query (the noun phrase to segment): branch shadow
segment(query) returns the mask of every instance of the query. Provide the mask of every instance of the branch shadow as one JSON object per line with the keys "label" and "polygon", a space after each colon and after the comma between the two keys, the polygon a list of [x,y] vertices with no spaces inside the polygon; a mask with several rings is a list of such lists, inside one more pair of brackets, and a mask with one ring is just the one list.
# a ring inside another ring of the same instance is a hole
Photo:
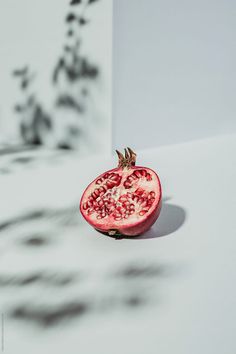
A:
{"label": "branch shadow", "polygon": [[135,237],[131,238],[131,237],[128,239],[136,240],[149,239],[167,236],[173,233],[179,229],[184,223],[186,219],[186,213],[185,209],[177,205],[166,203],[166,202],[169,198],[165,200],[164,201],[162,207],[161,213],[157,221],[152,227],[152,228],[142,235]]}

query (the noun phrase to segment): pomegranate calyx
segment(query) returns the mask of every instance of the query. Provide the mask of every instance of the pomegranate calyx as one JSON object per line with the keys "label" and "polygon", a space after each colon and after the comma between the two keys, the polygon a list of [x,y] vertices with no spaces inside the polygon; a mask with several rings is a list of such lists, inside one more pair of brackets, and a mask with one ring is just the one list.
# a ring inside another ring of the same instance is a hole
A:
{"label": "pomegranate calyx", "polygon": [[118,168],[122,168],[122,169],[126,167],[126,168],[130,168],[131,166],[135,166],[136,162],[136,153],[130,148],[128,147],[124,149],[125,153],[125,157],[120,151],[116,150],[116,152],[118,156]]}

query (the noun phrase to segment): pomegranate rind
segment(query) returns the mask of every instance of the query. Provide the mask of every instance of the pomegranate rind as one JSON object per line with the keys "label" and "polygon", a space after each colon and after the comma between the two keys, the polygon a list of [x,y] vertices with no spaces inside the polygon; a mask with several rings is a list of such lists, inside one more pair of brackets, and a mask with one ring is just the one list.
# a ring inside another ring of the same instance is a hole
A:
{"label": "pomegranate rind", "polygon": [[104,177],[105,173],[106,174],[116,173],[122,176],[122,184],[124,180],[126,172],[120,168],[116,168],[108,171],[100,175],[95,179],[91,182],[85,190],[81,198],[80,205],[80,209],[81,213],[87,222],[96,229],[102,232],[108,234],[113,235],[117,234],[131,237],[140,235],[147,231],[156,221],[160,214],[162,202],[162,190],[160,180],[156,172],[149,168],[137,166],[127,169],[127,175],[130,175],[133,171],[138,170],[145,170],[153,176],[155,180],[152,184],[152,186],[155,190],[156,195],[153,204],[148,212],[144,215],[138,219],[132,222],[132,218],[124,219],[118,221],[112,220],[108,217],[105,219],[97,220],[86,212],[83,208],[83,204],[88,198],[91,192],[95,189],[96,185],[96,181]]}

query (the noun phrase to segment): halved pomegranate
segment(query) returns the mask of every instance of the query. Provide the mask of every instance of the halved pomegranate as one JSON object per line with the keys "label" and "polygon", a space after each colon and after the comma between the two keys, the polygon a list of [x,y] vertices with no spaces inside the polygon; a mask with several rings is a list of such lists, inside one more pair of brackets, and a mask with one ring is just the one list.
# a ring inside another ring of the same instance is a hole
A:
{"label": "halved pomegranate", "polygon": [[135,166],[136,159],[136,155],[129,147],[125,151],[125,156],[118,151],[116,151],[118,155],[119,161],[118,167],[108,171],[99,176],[87,187],[82,196],[80,203],[80,209],[82,214],[86,221],[96,229],[111,236],[117,236],[121,235],[132,236],[136,236],[142,234],[150,228],[159,216],[161,208],[161,186],[160,181],[156,173],[152,170],[145,167]]}

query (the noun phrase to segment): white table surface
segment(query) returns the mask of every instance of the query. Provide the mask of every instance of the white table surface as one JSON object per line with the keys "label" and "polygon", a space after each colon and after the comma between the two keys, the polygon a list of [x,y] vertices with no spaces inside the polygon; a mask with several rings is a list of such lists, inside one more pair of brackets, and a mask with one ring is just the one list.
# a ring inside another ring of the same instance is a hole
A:
{"label": "white table surface", "polygon": [[[236,348],[236,204],[236,134],[138,152],[138,165],[149,166],[158,172],[162,182],[164,202],[160,218],[151,230],[139,238],[116,240],[97,233],[77,215],[79,198],[85,186],[100,173],[116,165],[115,157],[106,159],[92,158],[76,161],[74,157],[58,165],[36,166],[0,176],[0,223],[35,209],[63,208],[67,205],[78,220],[78,224],[54,229],[54,221],[49,221],[45,227],[42,221],[37,226],[37,231],[44,227],[54,230],[53,241],[47,246],[28,251],[19,246],[19,242],[25,235],[26,228],[17,223],[9,228],[5,227],[0,231],[1,239],[0,277],[9,273],[13,276],[25,274],[37,269],[52,270],[59,272],[79,272],[82,280],[65,290],[44,289],[37,285],[26,288],[3,287],[0,296],[0,303],[5,321],[5,353],[36,353],[129,354],[236,354]],[[91,311],[72,321],[67,320],[49,328],[41,328],[37,323],[17,320],[8,315],[13,308],[24,302],[38,306],[67,301],[78,297],[91,304]],[[122,271],[131,267],[144,267],[143,273],[125,277],[121,275]],[[132,307],[123,304],[136,295],[141,303]]]}

